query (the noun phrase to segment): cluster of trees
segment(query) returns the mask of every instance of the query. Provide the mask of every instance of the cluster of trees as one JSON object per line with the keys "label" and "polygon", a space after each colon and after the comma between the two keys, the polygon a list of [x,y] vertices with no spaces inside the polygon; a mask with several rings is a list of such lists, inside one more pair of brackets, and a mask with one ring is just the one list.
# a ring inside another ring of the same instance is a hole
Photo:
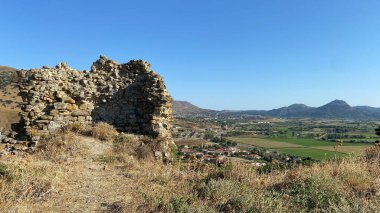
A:
{"label": "cluster of trees", "polygon": [[215,137],[215,133],[211,131],[206,131],[204,135],[204,139],[206,140],[210,140],[214,138]]}
{"label": "cluster of trees", "polygon": [[206,131],[208,132],[205,132],[204,137],[205,140],[208,140],[213,142],[216,143],[222,147],[236,146],[237,144],[237,143],[222,136],[220,137],[215,136],[215,133],[210,131]]}
{"label": "cluster of trees", "polygon": [[302,158],[298,158],[301,159],[296,161],[292,160],[285,163],[271,163],[259,168],[258,171],[258,172],[263,173],[269,173],[275,170],[285,170],[291,168],[292,168],[301,164],[302,165],[310,166],[316,162],[319,162],[309,157],[304,157]]}
{"label": "cluster of trees", "polygon": [[274,160],[279,161],[287,161],[288,157],[289,159],[290,157],[283,153],[281,153],[274,151],[269,151],[263,148],[255,147],[250,150],[251,154],[256,154],[262,157],[263,159],[264,160],[268,162],[273,162]]}
{"label": "cluster of trees", "polygon": [[237,145],[237,143],[231,140],[227,139],[223,137],[215,137],[211,139],[212,142],[217,143],[222,147],[226,147],[235,146]]}
{"label": "cluster of trees", "polygon": [[250,124],[248,125],[244,125],[240,126],[242,130],[247,131],[269,131],[273,130],[273,128],[271,124]]}
{"label": "cluster of trees", "polygon": [[363,134],[358,135],[354,135],[342,134],[338,134],[334,133],[332,134],[328,134],[326,135],[326,139],[330,140],[331,139],[347,139],[351,138],[356,139],[365,139],[368,137],[365,135],[361,135]]}
{"label": "cluster of trees", "polygon": [[256,147],[250,150],[251,154],[256,154],[262,157],[262,159],[270,163],[264,168],[262,169],[267,170],[272,170],[276,167],[277,168],[288,168],[293,166],[297,164],[308,165],[310,165],[317,161],[315,160],[310,157],[300,157],[289,155],[282,153],[274,151],[269,151],[269,153],[266,149],[262,148]]}

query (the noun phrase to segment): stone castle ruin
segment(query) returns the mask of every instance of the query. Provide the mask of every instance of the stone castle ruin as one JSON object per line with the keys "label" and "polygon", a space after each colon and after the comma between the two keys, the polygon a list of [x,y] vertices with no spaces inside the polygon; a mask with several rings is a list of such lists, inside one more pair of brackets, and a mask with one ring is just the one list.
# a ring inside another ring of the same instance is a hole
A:
{"label": "stone castle ruin", "polygon": [[133,60],[124,64],[119,64],[102,56],[92,64],[91,71],[82,71],[74,70],[62,62],[54,68],[44,67],[40,69],[22,70],[18,71],[20,92],[23,100],[21,116],[19,128],[33,144],[39,140],[39,135],[46,134],[61,128],[66,125],[75,122],[90,124],[101,121],[107,122],[120,131],[171,139],[172,99],[168,93],[162,77],[150,69],[150,64],[142,60]]}

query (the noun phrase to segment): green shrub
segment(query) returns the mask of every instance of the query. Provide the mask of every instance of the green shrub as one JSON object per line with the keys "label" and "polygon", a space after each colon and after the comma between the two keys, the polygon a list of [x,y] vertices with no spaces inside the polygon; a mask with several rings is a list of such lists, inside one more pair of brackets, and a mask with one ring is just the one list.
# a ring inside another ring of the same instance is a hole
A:
{"label": "green shrub", "polygon": [[0,179],[9,179],[11,176],[8,166],[4,164],[0,163]]}
{"label": "green shrub", "polygon": [[208,206],[220,212],[292,212],[281,198],[280,194],[270,190],[255,188],[247,184],[232,180],[220,179],[219,180],[211,179],[210,181],[201,183],[195,187],[200,200],[207,201]]}
{"label": "green shrub", "polygon": [[112,163],[119,162],[123,162],[124,160],[121,156],[107,155],[99,155],[95,160],[99,162],[106,163]]}
{"label": "green shrub", "polygon": [[190,212],[191,204],[191,199],[184,197],[176,197],[171,200],[170,205],[173,211],[174,212],[179,213],[186,212]]}
{"label": "green shrub", "polygon": [[129,142],[130,138],[125,136],[126,135],[120,134],[119,135],[115,135],[113,138],[113,144],[115,145],[119,145],[124,144]]}
{"label": "green shrub", "polygon": [[234,181],[226,180],[211,180],[207,183],[203,183],[198,187],[199,193],[202,199],[206,199],[206,198],[210,199],[212,204],[220,211],[225,212],[229,212],[233,211],[238,212],[246,212],[252,208],[252,202],[254,199],[254,193],[251,193],[251,190],[247,186]]}
{"label": "green shrub", "polygon": [[7,166],[3,164],[0,163],[0,176],[2,177],[8,174]]}
{"label": "green shrub", "polygon": [[340,203],[342,203],[343,195],[335,191],[333,187],[329,187],[328,183],[318,178],[310,177],[309,178],[296,180],[284,186],[277,186],[277,191],[281,191],[285,194],[289,196],[292,202],[298,206],[309,211],[331,211],[330,206],[339,206]]}

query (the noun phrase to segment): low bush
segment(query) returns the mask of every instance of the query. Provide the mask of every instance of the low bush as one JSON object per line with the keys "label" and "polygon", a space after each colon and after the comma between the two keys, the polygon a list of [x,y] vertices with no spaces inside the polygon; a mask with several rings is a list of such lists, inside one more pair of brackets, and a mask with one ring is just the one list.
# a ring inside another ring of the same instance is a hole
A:
{"label": "low bush", "polygon": [[11,176],[10,172],[7,165],[0,163],[0,179],[1,179],[5,180],[10,178]]}
{"label": "low bush", "polygon": [[108,141],[112,139],[115,135],[119,134],[118,133],[113,126],[107,123],[103,122],[99,122],[94,125],[91,131],[92,136],[96,138],[104,141]]}
{"label": "low bush", "polygon": [[285,197],[289,197],[291,202],[299,208],[304,209],[315,212],[325,211],[329,212],[332,211],[331,206],[339,206],[342,202],[343,196],[338,191],[334,190],[333,184],[331,184],[317,177],[306,177],[308,178],[295,180],[289,183],[281,184],[274,187],[280,193],[284,193]]}
{"label": "low bush", "polygon": [[113,152],[117,154],[121,154],[136,155],[136,150],[140,143],[139,139],[135,136],[134,135],[120,134],[113,137]]}
{"label": "low bush", "polygon": [[162,140],[164,139],[158,138],[153,138],[145,136],[144,137],[140,139],[140,143],[139,144],[135,149],[135,154],[138,159],[146,159],[153,158],[154,150],[162,150],[160,146],[162,144]]}
{"label": "low bush", "polygon": [[64,131],[74,132],[77,133],[85,135],[90,135],[92,129],[90,125],[85,124],[81,122],[74,122],[72,123],[71,123],[66,126],[65,125]]}
{"label": "low bush", "polygon": [[82,145],[79,140],[76,134],[72,132],[57,132],[56,134],[48,135],[43,135],[40,140],[36,149],[36,157],[39,157],[40,159],[47,160],[55,162],[61,162],[66,161],[69,157],[81,152],[82,150]]}

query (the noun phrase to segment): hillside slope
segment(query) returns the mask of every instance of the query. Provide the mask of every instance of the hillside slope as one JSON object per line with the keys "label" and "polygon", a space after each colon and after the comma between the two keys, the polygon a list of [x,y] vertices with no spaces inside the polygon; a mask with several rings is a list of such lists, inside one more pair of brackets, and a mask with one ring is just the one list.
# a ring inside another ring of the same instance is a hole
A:
{"label": "hillside slope", "polygon": [[173,112],[174,116],[179,117],[201,117],[210,116],[214,114],[215,114],[216,111],[212,110],[203,109],[196,106],[186,101],[173,101]]}
{"label": "hillside slope", "polygon": [[0,64],[0,72],[5,72],[14,71],[18,70],[16,68],[5,66],[1,66]]}
{"label": "hillside slope", "polygon": [[15,76],[15,72],[17,69],[10,67],[4,66],[0,66],[0,129],[4,129],[11,130],[11,123],[16,123],[20,120],[18,114],[20,110],[18,106],[22,101],[21,97],[18,96],[19,90],[17,85],[13,83]]}

